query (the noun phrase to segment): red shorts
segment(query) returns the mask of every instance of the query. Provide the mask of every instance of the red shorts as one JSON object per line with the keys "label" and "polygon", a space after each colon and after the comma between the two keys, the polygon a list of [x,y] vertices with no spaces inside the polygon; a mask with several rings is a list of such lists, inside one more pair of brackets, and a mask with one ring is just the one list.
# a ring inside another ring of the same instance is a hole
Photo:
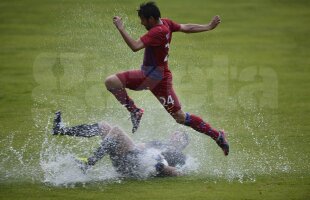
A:
{"label": "red shorts", "polygon": [[117,73],[116,75],[120,80],[126,88],[137,91],[142,90],[150,90],[156,97],[161,103],[167,111],[171,114],[175,113],[181,109],[181,105],[174,91],[172,84],[172,76],[170,72],[165,72],[165,77],[161,80],[157,80],[149,78],[150,77],[145,76],[142,70],[129,70],[131,71],[120,72],[122,73]]}

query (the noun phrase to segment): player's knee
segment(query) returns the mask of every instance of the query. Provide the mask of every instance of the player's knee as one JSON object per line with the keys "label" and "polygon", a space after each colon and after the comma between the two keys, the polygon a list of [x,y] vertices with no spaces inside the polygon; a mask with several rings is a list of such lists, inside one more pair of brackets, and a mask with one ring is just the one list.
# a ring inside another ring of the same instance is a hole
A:
{"label": "player's knee", "polygon": [[175,121],[180,124],[184,124],[185,120],[184,120],[181,118],[175,118]]}
{"label": "player's knee", "polygon": [[116,75],[112,75],[108,76],[105,80],[105,85],[107,89],[119,88],[122,87],[122,84]]}
{"label": "player's knee", "polygon": [[110,132],[111,128],[111,127],[107,122],[103,121],[102,121],[98,123],[99,129],[102,137],[104,137]]}
{"label": "player's knee", "polygon": [[176,112],[173,116],[176,122],[180,124],[184,124],[185,123],[185,119],[186,117],[184,113],[182,112],[178,112],[177,114]]}
{"label": "player's knee", "polygon": [[104,82],[107,89],[111,88],[113,85],[113,75],[109,76],[105,79],[105,82]]}
{"label": "player's knee", "polygon": [[122,130],[118,127],[116,126],[112,128],[109,134],[109,135],[114,136],[120,135],[122,132]]}

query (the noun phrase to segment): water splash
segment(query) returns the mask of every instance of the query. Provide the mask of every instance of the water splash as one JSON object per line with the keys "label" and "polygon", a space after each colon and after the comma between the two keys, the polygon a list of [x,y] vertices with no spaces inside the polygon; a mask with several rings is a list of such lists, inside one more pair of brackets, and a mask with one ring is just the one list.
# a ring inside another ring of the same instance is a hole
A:
{"label": "water splash", "polygon": [[[41,131],[41,137],[33,137],[31,134],[28,139],[18,148],[14,147],[14,140],[16,133],[9,134],[6,138],[0,141],[2,147],[0,168],[1,176],[1,181],[7,181],[12,179],[29,180],[55,185],[72,186],[79,183],[100,182],[115,182],[121,180],[121,176],[117,174],[108,158],[105,158],[96,165],[86,174],[82,172],[75,161],[76,157],[91,155],[92,151],[99,145],[100,139],[96,138],[91,140],[83,138],[78,138],[62,136],[52,136],[50,133],[51,125],[51,117],[47,117],[51,113],[41,113],[41,118],[44,114],[48,120],[45,124],[44,130]],[[186,149],[186,154],[189,155],[185,165],[178,170],[187,175],[197,175],[216,180],[220,178],[229,181],[255,181],[257,176],[261,175],[281,173],[288,173],[292,171],[292,164],[287,158],[285,152],[280,143],[279,138],[272,134],[262,137],[253,133],[246,139],[251,141],[252,148],[248,149],[244,143],[243,138],[238,138],[233,134],[230,135],[231,153],[228,157],[224,157],[221,151],[213,141],[206,139],[205,136],[194,133],[192,134],[189,129],[191,140],[190,146]],[[168,130],[173,131],[172,121],[158,127],[157,133],[153,137],[162,139]],[[138,136],[134,134],[134,138],[139,138],[139,140],[149,141],[150,130],[141,129]],[[148,178],[151,172],[151,168],[144,167],[145,170],[141,172],[140,178]],[[146,115],[145,123],[161,114],[157,111],[152,111],[151,115]],[[154,160],[150,159],[146,159],[145,164],[149,167],[154,165]],[[248,124],[245,128],[250,129],[251,124]],[[37,126],[42,127],[39,123]],[[153,156],[150,152],[149,156]]]}

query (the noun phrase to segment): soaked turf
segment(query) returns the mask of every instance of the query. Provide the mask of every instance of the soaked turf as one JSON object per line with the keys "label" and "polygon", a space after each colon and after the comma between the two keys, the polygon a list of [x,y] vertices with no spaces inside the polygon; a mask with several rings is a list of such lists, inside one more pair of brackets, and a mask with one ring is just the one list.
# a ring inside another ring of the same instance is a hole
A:
{"label": "soaked turf", "polygon": [[179,178],[140,180],[123,180],[118,178],[107,158],[100,162],[89,176],[83,176],[70,159],[74,156],[88,156],[99,143],[99,138],[86,139],[63,137],[53,137],[49,134],[53,112],[62,110],[66,123],[72,125],[106,120],[113,124],[119,124],[125,131],[132,130],[127,113],[104,88],[103,82],[106,76],[122,70],[139,68],[143,52],[131,53],[112,24],[112,16],[121,15],[130,34],[137,38],[145,32],[134,12],[140,1],[59,1],[44,2],[29,1],[1,1],[0,6],[0,71],[0,199],[7,199],[146,199],[306,199],[310,198],[309,161],[309,84],[309,20],[308,1],[233,1],[197,1],[193,2],[179,1],[158,1],[163,15],[182,23],[207,23],[213,15],[218,14],[222,17],[222,24],[214,31],[203,34],[174,34],[169,57],[170,68],[174,75],[174,84],[184,110],[201,116],[215,127],[226,129],[231,146],[231,154],[226,158],[212,140],[189,129],[176,124],[149,92],[129,92],[138,105],[146,109],[140,130],[132,136],[135,141],[146,141],[165,138],[169,133],[177,129],[189,131],[191,143],[186,152],[191,158],[186,169],[187,176]]}

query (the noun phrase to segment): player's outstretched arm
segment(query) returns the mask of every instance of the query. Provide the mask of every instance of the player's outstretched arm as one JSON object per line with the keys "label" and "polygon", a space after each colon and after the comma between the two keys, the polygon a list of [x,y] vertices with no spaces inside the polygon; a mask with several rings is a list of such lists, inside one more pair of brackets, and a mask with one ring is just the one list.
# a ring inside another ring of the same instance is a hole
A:
{"label": "player's outstretched arm", "polygon": [[127,32],[124,27],[121,17],[117,16],[116,15],[113,19],[113,23],[114,23],[116,27],[119,31],[127,45],[131,48],[131,50],[135,52],[140,50],[140,49],[144,48],[144,46],[143,42],[139,39],[137,41],[132,38]]}
{"label": "player's outstretched arm", "polygon": [[217,15],[213,17],[209,24],[201,25],[203,24],[181,24],[181,26],[180,31],[186,33],[195,33],[209,31],[217,27],[218,25],[221,21],[220,17]]}

